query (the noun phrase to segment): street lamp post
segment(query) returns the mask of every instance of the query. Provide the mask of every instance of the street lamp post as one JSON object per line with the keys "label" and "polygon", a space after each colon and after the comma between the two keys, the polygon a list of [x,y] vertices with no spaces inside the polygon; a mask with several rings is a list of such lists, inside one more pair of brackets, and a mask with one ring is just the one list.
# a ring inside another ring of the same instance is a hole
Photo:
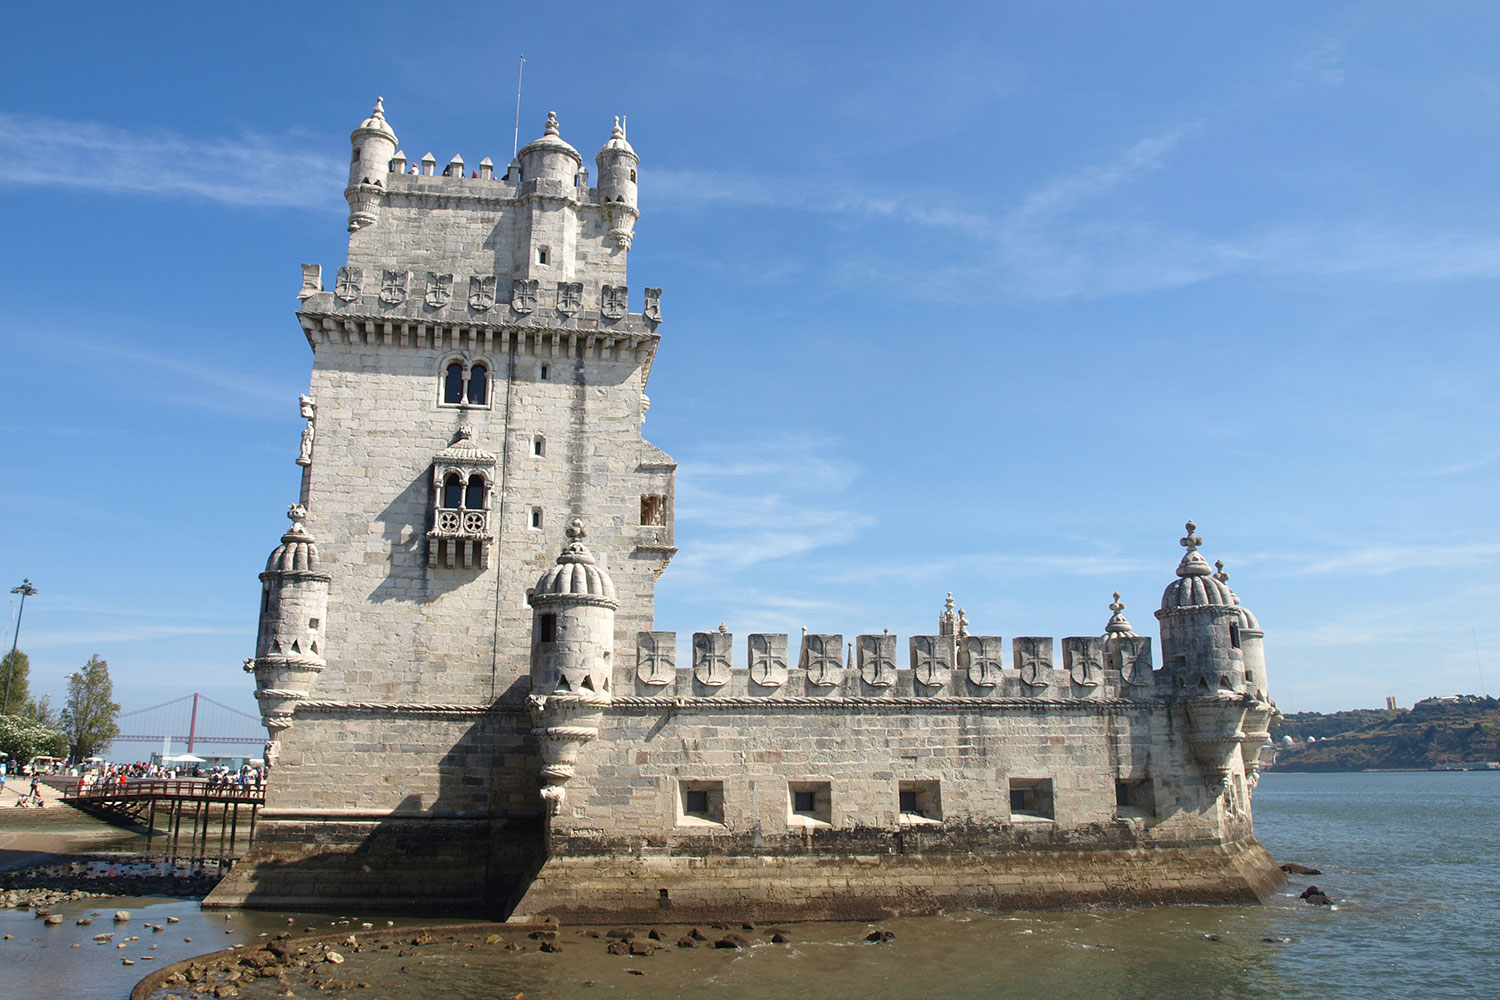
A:
{"label": "street lamp post", "polygon": [[11,589],[10,593],[20,595],[21,599],[18,611],[12,650],[7,665],[3,702],[0,702],[0,715],[8,714],[8,705],[11,683],[16,661],[19,632],[26,597],[34,595],[38,592],[28,579],[23,579],[22,585]]}

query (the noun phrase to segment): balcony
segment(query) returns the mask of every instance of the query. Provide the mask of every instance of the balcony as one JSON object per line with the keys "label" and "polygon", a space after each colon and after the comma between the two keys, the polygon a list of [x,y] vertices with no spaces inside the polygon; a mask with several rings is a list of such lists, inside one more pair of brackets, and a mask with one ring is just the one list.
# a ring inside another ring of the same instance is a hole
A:
{"label": "balcony", "polygon": [[490,538],[489,510],[439,508],[433,511],[432,529],[428,531],[429,567],[434,568],[442,565],[452,569],[461,565],[464,569],[489,568]]}

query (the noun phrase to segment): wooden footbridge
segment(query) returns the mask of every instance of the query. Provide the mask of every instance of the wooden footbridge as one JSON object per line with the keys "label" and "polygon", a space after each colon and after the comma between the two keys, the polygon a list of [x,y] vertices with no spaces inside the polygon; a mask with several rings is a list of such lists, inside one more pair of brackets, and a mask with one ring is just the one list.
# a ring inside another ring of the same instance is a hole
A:
{"label": "wooden footbridge", "polygon": [[158,832],[157,821],[164,823],[159,834],[168,838],[172,853],[176,854],[185,823],[188,828],[190,853],[202,858],[210,855],[210,829],[217,824],[218,857],[232,857],[252,841],[258,811],[264,803],[264,787],[209,784],[206,780],[141,778],[97,783],[84,787],[74,781],[63,787],[63,802],[116,822],[142,825],[147,829],[148,847]]}

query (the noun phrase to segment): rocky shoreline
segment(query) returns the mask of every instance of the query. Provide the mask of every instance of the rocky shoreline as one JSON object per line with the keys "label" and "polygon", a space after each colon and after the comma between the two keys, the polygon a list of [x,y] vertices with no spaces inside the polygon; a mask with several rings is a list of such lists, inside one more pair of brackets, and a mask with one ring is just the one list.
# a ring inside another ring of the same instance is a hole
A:
{"label": "rocky shoreline", "polygon": [[141,854],[48,855],[42,862],[0,872],[0,908],[21,908],[55,905],[67,901],[108,896],[159,896],[183,898],[203,898],[222,877],[214,861],[165,859]]}

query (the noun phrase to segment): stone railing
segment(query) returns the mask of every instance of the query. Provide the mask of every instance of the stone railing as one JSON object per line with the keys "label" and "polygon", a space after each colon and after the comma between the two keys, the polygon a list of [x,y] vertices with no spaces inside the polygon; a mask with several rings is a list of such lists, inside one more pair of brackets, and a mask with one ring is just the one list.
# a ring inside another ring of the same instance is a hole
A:
{"label": "stone railing", "polygon": [[489,536],[489,512],[485,510],[440,508],[434,511],[432,535],[440,537],[467,538],[480,538]]}

